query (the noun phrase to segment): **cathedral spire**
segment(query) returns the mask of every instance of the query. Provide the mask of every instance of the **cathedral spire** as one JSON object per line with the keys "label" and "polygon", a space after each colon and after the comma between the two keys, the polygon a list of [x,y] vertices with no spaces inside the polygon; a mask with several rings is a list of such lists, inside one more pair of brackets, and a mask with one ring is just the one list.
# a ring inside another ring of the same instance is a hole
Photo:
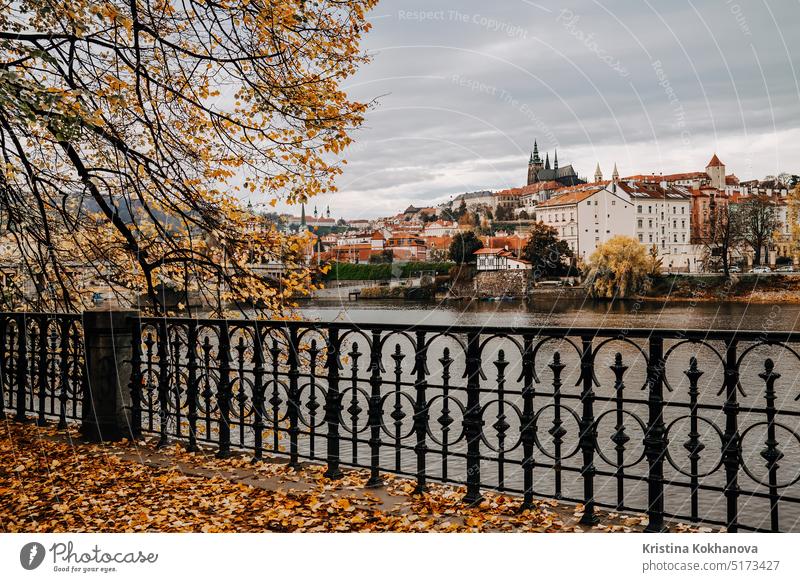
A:
{"label": "cathedral spire", "polygon": [[597,182],[601,182],[603,178],[602,172],[599,165],[598,161],[596,168],[594,176],[594,181]]}
{"label": "cathedral spire", "polygon": [[545,168],[546,169],[551,169],[550,164],[549,157],[549,153],[546,153]]}
{"label": "cathedral spire", "polygon": [[554,149],[554,170],[558,171],[558,166],[557,149]]}
{"label": "cathedral spire", "polygon": [[612,179],[615,183],[616,182],[619,180],[619,174],[616,163],[614,163],[614,166],[612,175]]}
{"label": "cathedral spire", "polygon": [[539,157],[537,141],[535,139],[532,157],[532,161],[535,163],[540,163],[541,161]]}

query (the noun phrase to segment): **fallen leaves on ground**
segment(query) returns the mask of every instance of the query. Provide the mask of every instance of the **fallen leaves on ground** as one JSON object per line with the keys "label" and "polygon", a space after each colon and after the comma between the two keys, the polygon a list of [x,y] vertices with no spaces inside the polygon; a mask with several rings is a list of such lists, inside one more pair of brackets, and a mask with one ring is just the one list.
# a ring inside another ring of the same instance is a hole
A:
{"label": "fallen leaves on ground", "polygon": [[[503,531],[526,532],[585,531],[570,520],[573,508],[550,500],[536,501],[532,508],[520,512],[520,498],[487,492],[482,502],[469,508],[462,501],[464,489],[432,483],[424,494],[412,495],[415,482],[386,474],[384,488],[364,489],[369,475],[363,471],[347,471],[342,479],[330,480],[324,477],[324,467],[310,466],[295,470],[282,463],[251,463],[247,456],[216,460],[211,452],[187,453],[181,444],[157,450],[152,443],[88,444],[80,441],[76,432],[7,421],[0,425],[0,467],[9,468],[0,472],[0,532],[327,532],[491,532]],[[595,531],[632,531],[634,523],[599,526]]]}

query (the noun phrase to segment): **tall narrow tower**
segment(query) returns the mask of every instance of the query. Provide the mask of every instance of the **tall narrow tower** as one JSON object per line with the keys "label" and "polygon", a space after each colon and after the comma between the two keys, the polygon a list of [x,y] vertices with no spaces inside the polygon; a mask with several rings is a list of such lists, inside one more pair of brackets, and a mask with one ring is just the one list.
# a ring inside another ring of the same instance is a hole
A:
{"label": "tall narrow tower", "polygon": [[719,190],[724,190],[725,186],[725,166],[719,159],[715,153],[712,158],[706,166],[706,172],[710,179],[710,186]]}
{"label": "tall narrow tower", "polygon": [[619,179],[619,174],[616,163],[615,162],[612,174],[612,181],[616,183]]}
{"label": "tall narrow tower", "polygon": [[603,179],[602,171],[601,170],[598,161],[596,168],[594,176],[594,181],[597,182],[601,182]]}
{"label": "tall narrow tower", "polygon": [[533,150],[529,160],[528,169],[527,184],[532,184],[538,181],[537,173],[543,168],[542,160],[539,156],[537,141],[535,139]]}

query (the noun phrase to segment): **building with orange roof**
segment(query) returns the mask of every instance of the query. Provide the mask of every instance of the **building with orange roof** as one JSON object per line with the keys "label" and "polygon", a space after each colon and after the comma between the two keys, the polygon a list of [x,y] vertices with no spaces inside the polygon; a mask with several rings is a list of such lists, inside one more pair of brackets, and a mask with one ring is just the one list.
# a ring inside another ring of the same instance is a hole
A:
{"label": "building with orange roof", "polygon": [[476,257],[476,267],[478,271],[528,270],[532,269],[532,263],[526,260],[519,258],[507,249],[499,248],[484,248],[477,250],[474,254]]}
{"label": "building with orange roof", "polygon": [[404,260],[423,261],[427,259],[427,247],[425,241],[417,235],[412,233],[394,232],[386,241],[385,248],[391,250],[393,257],[397,260]]}
{"label": "building with orange roof", "polygon": [[566,241],[576,257],[587,261],[598,246],[616,235],[625,235],[633,237],[635,233],[634,220],[634,206],[628,194],[613,182],[584,184],[560,189],[555,192],[553,197],[539,204],[536,213],[538,220],[555,229],[559,238]]}
{"label": "building with orange roof", "polygon": [[494,249],[503,249],[508,250],[514,253],[518,256],[521,256],[523,250],[528,241],[527,237],[522,236],[515,234],[510,235],[486,236],[480,236],[485,248]]}
{"label": "building with orange roof", "polygon": [[433,221],[427,224],[421,232],[421,236],[427,237],[451,236],[460,231],[460,227],[457,221],[451,221],[439,219],[440,220]]}

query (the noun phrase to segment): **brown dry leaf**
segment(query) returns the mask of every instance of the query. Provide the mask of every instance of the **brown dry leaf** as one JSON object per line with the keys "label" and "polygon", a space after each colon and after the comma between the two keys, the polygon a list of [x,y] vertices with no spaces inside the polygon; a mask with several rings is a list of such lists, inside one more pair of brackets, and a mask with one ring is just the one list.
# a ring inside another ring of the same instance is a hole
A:
{"label": "brown dry leaf", "polygon": [[[364,489],[369,475],[367,471],[348,471],[342,479],[333,483],[324,477],[325,467],[310,466],[295,470],[281,464],[264,462],[252,465],[248,455],[219,460],[208,450],[192,454],[177,445],[158,450],[150,440],[100,445],[82,444],[76,431],[58,431],[52,428],[8,423],[0,427],[0,463],[15,470],[0,474],[0,527],[7,532],[181,532],[420,531],[464,532],[511,531],[532,532],[583,531],[570,523],[573,509],[580,516],[583,506],[572,508],[551,500],[536,501],[532,508],[520,512],[520,498],[486,492],[480,507],[468,507],[462,503],[466,488],[431,484],[423,495],[412,495],[416,485],[412,480],[385,474],[384,498]],[[639,531],[643,517],[620,516],[613,524],[604,524],[594,531]],[[297,489],[285,486],[299,482]]]}

